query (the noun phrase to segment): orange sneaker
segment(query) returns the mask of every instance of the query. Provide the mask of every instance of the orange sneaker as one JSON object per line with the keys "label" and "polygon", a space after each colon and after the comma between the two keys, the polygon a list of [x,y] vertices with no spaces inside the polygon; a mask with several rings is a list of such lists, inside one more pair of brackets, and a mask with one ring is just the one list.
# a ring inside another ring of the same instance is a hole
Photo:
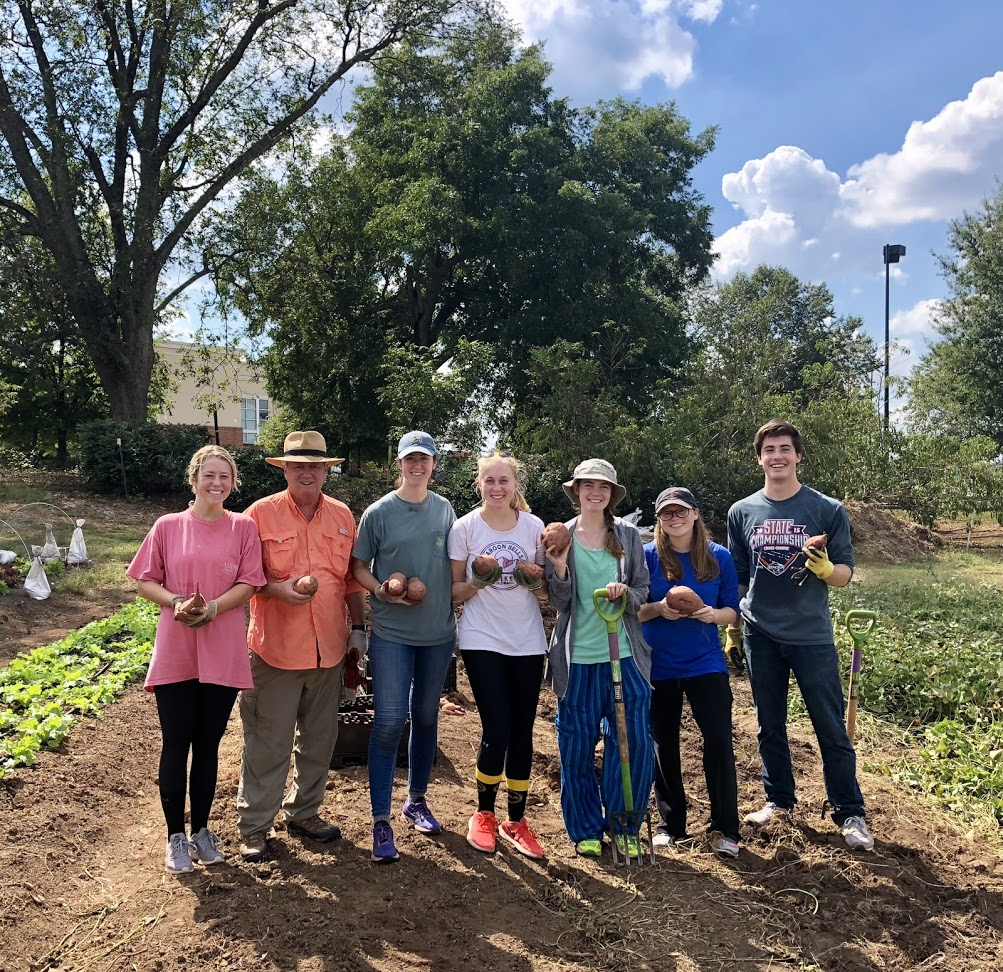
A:
{"label": "orange sneaker", "polygon": [[518,851],[528,857],[539,860],[545,857],[544,850],[524,818],[517,822],[508,821],[501,824],[499,831],[500,836],[515,846]]}
{"label": "orange sneaker", "polygon": [[471,817],[468,825],[467,842],[474,848],[485,853],[494,853],[496,849],[496,837],[498,830],[498,825],[495,814],[489,811],[478,811]]}

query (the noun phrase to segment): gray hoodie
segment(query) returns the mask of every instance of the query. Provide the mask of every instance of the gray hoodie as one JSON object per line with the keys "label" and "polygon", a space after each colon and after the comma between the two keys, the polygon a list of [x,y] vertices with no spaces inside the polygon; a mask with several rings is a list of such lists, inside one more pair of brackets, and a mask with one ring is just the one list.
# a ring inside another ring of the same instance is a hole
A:
{"label": "gray hoodie", "polygon": [[[647,601],[650,578],[640,534],[635,527],[616,517],[613,530],[625,553],[618,563],[617,580],[628,585],[628,597],[623,623],[633,658],[641,675],[650,683],[651,665],[651,649],[643,639],[638,614],[640,607]],[[559,613],[550,643],[547,676],[558,698],[563,699],[568,687],[574,631],[574,619],[577,594],[573,544],[568,556],[568,569],[565,579],[561,580],[556,577],[552,563],[548,560],[546,566],[546,576],[550,600]],[[576,516],[565,524],[573,536],[577,520]]]}

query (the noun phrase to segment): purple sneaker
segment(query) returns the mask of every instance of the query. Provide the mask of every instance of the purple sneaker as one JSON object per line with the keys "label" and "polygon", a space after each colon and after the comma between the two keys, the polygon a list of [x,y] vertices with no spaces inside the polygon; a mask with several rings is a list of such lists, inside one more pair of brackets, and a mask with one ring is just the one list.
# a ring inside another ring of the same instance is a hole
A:
{"label": "purple sneaker", "polygon": [[381,822],[374,825],[373,832],[373,848],[371,860],[377,863],[390,863],[398,860],[399,856],[395,846],[393,831],[389,823]]}
{"label": "purple sneaker", "polygon": [[424,798],[413,802],[409,797],[402,809],[402,818],[420,832],[429,835],[435,835],[441,833],[442,827],[432,814]]}

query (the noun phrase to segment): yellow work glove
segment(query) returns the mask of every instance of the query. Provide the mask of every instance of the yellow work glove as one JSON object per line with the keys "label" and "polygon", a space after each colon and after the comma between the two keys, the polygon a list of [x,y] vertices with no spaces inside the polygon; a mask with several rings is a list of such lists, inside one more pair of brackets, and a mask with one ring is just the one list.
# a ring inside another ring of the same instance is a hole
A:
{"label": "yellow work glove", "polygon": [[742,672],[744,668],[744,650],[742,632],[742,628],[737,625],[726,626],[724,650],[726,657],[732,664],[738,672]]}
{"label": "yellow work glove", "polygon": [[836,566],[830,561],[826,548],[817,549],[806,546],[803,550],[806,562],[806,568],[816,575],[820,580],[825,581],[833,572]]}

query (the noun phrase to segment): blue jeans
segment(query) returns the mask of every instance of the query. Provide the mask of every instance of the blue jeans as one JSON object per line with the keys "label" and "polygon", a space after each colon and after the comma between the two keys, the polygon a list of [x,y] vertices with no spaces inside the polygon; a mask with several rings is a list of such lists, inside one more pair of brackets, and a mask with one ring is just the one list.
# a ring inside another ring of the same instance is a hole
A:
{"label": "blue jeans", "polygon": [[844,700],[835,644],[809,645],[789,645],[778,642],[746,624],[744,628],[744,645],[759,727],[758,738],[765,792],[768,800],[783,808],[792,809],[795,805],[795,785],[786,726],[789,679],[793,672],[813,725],[821,754],[827,797],[833,808],[832,818],[839,825],[849,817],[864,815],[864,801],[856,779],[856,758],[844,725]]}
{"label": "blue jeans", "polygon": [[374,693],[374,722],[368,751],[369,783],[373,818],[389,818],[397,752],[409,712],[411,719],[409,750],[409,792],[423,795],[427,788],[437,744],[439,702],[455,640],[433,645],[406,645],[384,639],[373,632],[369,645],[369,663]]}

